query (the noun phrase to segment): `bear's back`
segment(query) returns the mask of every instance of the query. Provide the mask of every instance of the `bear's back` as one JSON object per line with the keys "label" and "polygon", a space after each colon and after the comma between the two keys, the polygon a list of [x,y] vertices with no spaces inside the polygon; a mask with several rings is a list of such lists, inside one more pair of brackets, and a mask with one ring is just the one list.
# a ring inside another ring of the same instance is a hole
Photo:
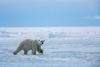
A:
{"label": "bear's back", "polygon": [[34,43],[32,43],[36,40],[26,39],[22,41],[21,41],[19,45],[23,45],[23,49],[27,50],[31,50],[32,49],[32,45],[34,45]]}

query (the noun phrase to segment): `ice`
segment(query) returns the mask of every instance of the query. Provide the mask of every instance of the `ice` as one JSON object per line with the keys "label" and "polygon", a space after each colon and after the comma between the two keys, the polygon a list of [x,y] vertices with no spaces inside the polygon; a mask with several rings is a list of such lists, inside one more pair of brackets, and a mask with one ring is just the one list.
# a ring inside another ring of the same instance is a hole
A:
{"label": "ice", "polygon": [[[6,28],[2,27],[0,29],[0,67],[34,67],[100,67],[100,27],[16,27],[10,27]],[[33,39],[45,39],[45,43],[42,47],[43,51],[44,49],[44,54],[41,54],[37,53],[37,55],[32,55],[31,51],[28,52],[28,55],[23,55],[23,51],[20,52],[16,55],[14,55],[12,54],[16,47],[19,42],[24,39],[28,39],[26,38]]]}

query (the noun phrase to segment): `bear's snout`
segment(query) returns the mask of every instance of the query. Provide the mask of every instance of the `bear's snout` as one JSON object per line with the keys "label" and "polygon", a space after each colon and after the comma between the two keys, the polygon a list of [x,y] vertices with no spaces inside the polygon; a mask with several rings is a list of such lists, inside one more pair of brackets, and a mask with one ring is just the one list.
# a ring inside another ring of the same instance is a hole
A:
{"label": "bear's snout", "polygon": [[41,40],[41,44],[44,44],[44,41],[46,40]]}
{"label": "bear's snout", "polygon": [[45,44],[43,43],[45,42],[41,41],[42,44]]}

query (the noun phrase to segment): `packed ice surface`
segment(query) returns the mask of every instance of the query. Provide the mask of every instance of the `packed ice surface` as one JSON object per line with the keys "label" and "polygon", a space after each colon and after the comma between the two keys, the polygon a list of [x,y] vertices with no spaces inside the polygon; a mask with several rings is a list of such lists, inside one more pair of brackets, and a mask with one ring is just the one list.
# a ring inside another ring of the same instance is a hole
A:
{"label": "packed ice surface", "polygon": [[[9,28],[11,27],[5,28],[1,27],[0,30],[0,67],[100,67],[100,27],[37,27],[39,28],[35,27],[31,28],[26,27],[20,28]],[[23,51],[20,52],[16,55],[14,55],[12,54],[14,50],[15,50],[18,43],[24,39],[45,39],[45,43],[42,47],[43,51],[44,49],[44,54],[41,54],[37,53],[37,55],[32,55],[31,51],[28,52],[28,55],[23,55]]]}

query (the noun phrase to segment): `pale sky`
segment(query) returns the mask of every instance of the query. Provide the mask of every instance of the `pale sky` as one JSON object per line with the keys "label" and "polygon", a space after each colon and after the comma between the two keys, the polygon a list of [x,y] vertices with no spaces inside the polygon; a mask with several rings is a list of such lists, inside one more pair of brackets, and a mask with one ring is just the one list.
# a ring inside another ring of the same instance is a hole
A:
{"label": "pale sky", "polygon": [[100,26],[100,0],[0,0],[0,27],[67,27],[72,26],[70,27],[77,26]]}

